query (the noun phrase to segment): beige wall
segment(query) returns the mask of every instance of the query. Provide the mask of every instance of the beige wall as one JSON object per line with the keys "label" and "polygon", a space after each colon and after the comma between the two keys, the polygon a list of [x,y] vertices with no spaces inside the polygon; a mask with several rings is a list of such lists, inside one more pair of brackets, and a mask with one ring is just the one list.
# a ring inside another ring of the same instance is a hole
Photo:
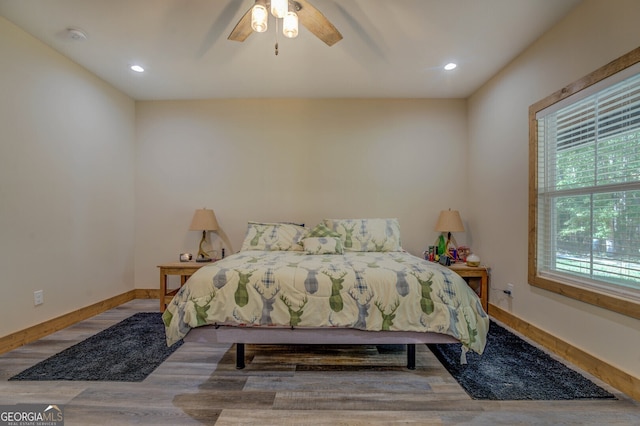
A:
{"label": "beige wall", "polygon": [[[620,368],[636,377],[640,377],[640,321],[532,287],[527,284],[528,186],[528,106],[638,46],[640,42],[640,26],[636,23],[640,13],[640,2],[633,0],[600,1],[587,0],[489,82],[469,100],[469,157],[474,159],[470,163],[470,203],[472,222],[477,232],[477,248],[492,267],[492,302],[521,318]],[[509,283],[515,284],[515,296],[510,300],[499,291]]]}
{"label": "beige wall", "polygon": [[[91,74],[0,17],[0,291],[0,337],[133,289],[133,232],[134,102]],[[44,290],[44,304],[36,307],[33,302],[34,290]]]}
{"label": "beige wall", "polygon": [[[157,287],[157,264],[164,261],[176,261],[180,252],[196,253],[201,234],[188,230],[193,211],[201,207],[214,208],[222,232],[211,236],[214,249],[224,245],[229,253],[240,249],[248,221],[294,221],[313,226],[326,217],[397,217],[400,222],[404,248],[418,255],[438,236],[432,230],[440,210],[451,207],[460,210],[463,220],[467,218],[466,157],[466,102],[462,100],[342,100],[271,99],[267,100],[221,100],[174,102],[137,102],[136,107],[136,218],[135,281],[138,288]],[[461,243],[472,235],[471,230],[456,236]]]}

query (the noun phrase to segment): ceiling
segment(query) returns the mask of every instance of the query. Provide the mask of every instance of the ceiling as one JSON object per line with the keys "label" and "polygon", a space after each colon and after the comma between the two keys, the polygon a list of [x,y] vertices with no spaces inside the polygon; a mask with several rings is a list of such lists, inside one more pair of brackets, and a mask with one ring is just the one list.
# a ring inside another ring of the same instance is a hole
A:
{"label": "ceiling", "polygon": [[[0,0],[0,15],[76,62],[136,100],[204,99],[213,98],[466,98],[575,7],[582,0],[310,0],[341,32],[345,38],[330,48],[301,26],[298,38],[289,40],[278,34],[279,55],[273,54],[276,35],[273,17],[267,33],[254,33],[243,43],[226,40],[236,23],[253,4],[251,0]],[[89,37],[84,41],[75,41],[66,34],[69,27],[81,28]],[[140,74],[128,69],[131,64],[141,64],[147,71]],[[446,73],[442,67],[449,62],[456,62],[459,67]]]}

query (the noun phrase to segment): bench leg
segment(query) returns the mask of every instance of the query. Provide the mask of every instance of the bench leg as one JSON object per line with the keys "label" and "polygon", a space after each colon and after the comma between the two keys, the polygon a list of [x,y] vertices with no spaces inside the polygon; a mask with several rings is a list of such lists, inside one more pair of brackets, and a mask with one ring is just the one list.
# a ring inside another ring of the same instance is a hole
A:
{"label": "bench leg", "polygon": [[244,343],[237,343],[236,346],[236,369],[244,369],[245,367],[245,348]]}
{"label": "bench leg", "polygon": [[411,370],[415,370],[416,364],[416,349],[415,344],[407,344],[407,368]]}

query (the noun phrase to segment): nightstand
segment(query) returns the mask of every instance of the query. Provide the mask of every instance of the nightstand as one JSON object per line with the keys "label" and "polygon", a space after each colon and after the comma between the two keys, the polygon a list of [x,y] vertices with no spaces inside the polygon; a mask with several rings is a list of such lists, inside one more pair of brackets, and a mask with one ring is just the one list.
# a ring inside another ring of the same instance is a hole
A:
{"label": "nightstand", "polygon": [[480,297],[483,309],[487,312],[488,310],[488,299],[489,277],[489,269],[487,266],[483,265],[477,267],[469,266],[465,263],[455,263],[448,266],[448,267],[462,277],[467,283],[476,293]]}
{"label": "nightstand", "polygon": [[170,303],[172,299],[178,291],[180,289],[167,289],[167,277],[170,275],[176,275],[180,276],[180,287],[182,287],[190,276],[203,266],[209,265],[214,262],[197,262],[192,261],[188,262],[174,262],[157,265],[160,270],[160,292],[159,296],[160,302],[160,311],[164,312],[168,303]]}

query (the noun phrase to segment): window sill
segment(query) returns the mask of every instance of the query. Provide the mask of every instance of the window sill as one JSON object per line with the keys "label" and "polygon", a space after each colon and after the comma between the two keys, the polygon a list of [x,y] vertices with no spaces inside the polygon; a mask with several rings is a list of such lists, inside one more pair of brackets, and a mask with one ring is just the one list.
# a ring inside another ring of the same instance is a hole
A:
{"label": "window sill", "polygon": [[621,296],[616,296],[584,287],[580,287],[565,283],[541,277],[530,273],[529,278],[530,285],[540,288],[583,302],[619,313],[636,319],[640,319],[640,302],[630,299],[626,299]]}

